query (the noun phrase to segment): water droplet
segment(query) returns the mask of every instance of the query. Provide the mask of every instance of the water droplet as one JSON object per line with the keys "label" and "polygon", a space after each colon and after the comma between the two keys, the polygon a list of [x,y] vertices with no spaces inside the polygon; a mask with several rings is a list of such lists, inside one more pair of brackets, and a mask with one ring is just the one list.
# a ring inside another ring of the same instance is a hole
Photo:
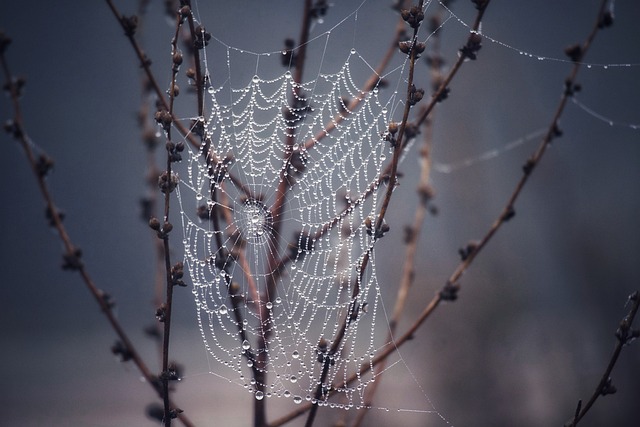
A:
{"label": "water droplet", "polygon": [[207,90],[209,94],[212,94],[216,91],[215,90],[211,85]]}
{"label": "water droplet", "polygon": [[381,154],[380,159],[381,161],[385,161],[386,160],[386,156],[385,154]]}
{"label": "water droplet", "polygon": [[244,340],[242,344],[243,351],[244,350],[249,350],[250,348],[250,342],[249,344],[248,340]]}
{"label": "water droplet", "polygon": [[256,74],[252,79],[252,82],[255,83],[259,83],[260,79]]}
{"label": "water droplet", "polygon": [[280,304],[282,300],[280,299],[282,298],[278,297],[275,299],[275,303],[278,304]]}
{"label": "water droplet", "polygon": [[195,197],[197,198],[195,199],[199,201],[202,200],[203,196],[201,193],[197,193]]}
{"label": "water droplet", "polygon": [[298,379],[297,378],[297,377],[293,375],[290,377],[290,381],[293,383],[296,383]]}
{"label": "water droplet", "polygon": [[352,48],[350,52],[352,53],[350,54],[356,54],[356,49],[354,48]]}
{"label": "water droplet", "polygon": [[252,360],[248,360],[247,362],[247,366],[250,368],[253,367],[254,363]]}
{"label": "water droplet", "polygon": [[286,390],[285,391],[283,394],[285,398],[286,396],[287,398],[291,396],[291,395],[290,391]]}
{"label": "water droplet", "polygon": [[295,404],[300,404],[302,402],[302,398],[299,396],[295,396],[293,400]]}
{"label": "water droplet", "polygon": [[227,305],[222,304],[219,308],[218,310],[219,314],[223,315],[227,314],[228,310],[226,306]]}
{"label": "water droplet", "polygon": [[261,391],[257,391],[255,394],[256,401],[257,400],[262,400],[264,397],[264,393]]}
{"label": "water droplet", "polygon": [[271,310],[273,306],[274,305],[270,302],[267,302],[265,306],[266,306],[267,309]]}
{"label": "water droplet", "polygon": [[294,359],[298,359],[299,357],[299,352],[296,350],[294,350],[292,354],[292,356]]}
{"label": "water droplet", "polygon": [[286,77],[284,78],[290,79],[291,77],[291,73],[290,71],[286,71],[284,75]]}

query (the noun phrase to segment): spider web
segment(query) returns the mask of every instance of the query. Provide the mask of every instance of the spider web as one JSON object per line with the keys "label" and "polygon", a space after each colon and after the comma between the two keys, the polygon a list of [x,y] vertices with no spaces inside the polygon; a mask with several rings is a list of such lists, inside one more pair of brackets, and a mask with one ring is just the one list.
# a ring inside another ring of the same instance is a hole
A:
{"label": "spider web", "polygon": [[[365,364],[372,364],[376,351],[389,344],[381,340],[389,329],[381,306],[371,223],[377,216],[379,192],[388,185],[381,175],[391,148],[385,137],[397,95],[392,91],[383,101],[378,85],[368,92],[358,88],[351,68],[368,66],[353,48],[344,63],[335,73],[319,72],[316,78],[301,84],[295,82],[290,71],[270,80],[255,74],[243,87],[232,88],[231,78],[207,90],[208,111],[205,118],[196,118],[195,126],[201,126],[211,143],[188,153],[178,192],[181,209],[186,263],[192,279],[200,329],[206,348],[215,361],[236,373],[235,381],[252,391],[258,400],[268,396],[291,397],[296,404],[305,400],[328,405],[330,386],[345,397],[336,405],[347,408],[361,404],[367,384],[375,380],[376,365],[367,376],[358,374]],[[228,58],[238,51],[226,45]],[[319,383],[323,385],[320,396],[315,395]],[[260,384],[261,373],[266,374],[266,382]]]}

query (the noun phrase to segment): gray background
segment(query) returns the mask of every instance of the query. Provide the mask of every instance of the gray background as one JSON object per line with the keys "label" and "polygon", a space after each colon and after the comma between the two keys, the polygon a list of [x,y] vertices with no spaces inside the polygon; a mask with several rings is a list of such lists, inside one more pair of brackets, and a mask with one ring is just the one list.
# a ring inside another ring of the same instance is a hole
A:
{"label": "gray background", "polygon": [[[550,149],[516,206],[517,216],[501,230],[464,277],[460,300],[442,307],[401,352],[416,381],[450,424],[458,426],[562,425],[573,412],[578,398],[588,398],[607,363],[627,295],[640,287],[640,239],[638,183],[640,179],[640,133],[625,125],[609,126],[569,104],[560,124],[565,134]],[[118,316],[154,370],[158,368],[156,347],[142,334],[143,327],[154,322],[153,287],[154,264],[153,236],[140,217],[139,200],[145,193],[146,159],[135,118],[140,102],[139,68],[128,43],[104,2],[21,2],[1,2],[0,25],[14,40],[8,54],[13,72],[28,78],[23,104],[27,129],[33,140],[57,161],[49,181],[57,203],[67,214],[66,224],[74,241],[83,249],[90,275],[118,301]],[[132,365],[118,363],[108,349],[116,338],[77,276],[60,270],[61,244],[45,222],[43,204],[20,147],[3,133],[3,166],[0,171],[2,285],[0,289],[0,329],[2,380],[0,426],[151,426],[142,409],[155,397]],[[444,163],[480,155],[549,124],[571,64],[521,55],[518,49],[539,56],[564,59],[562,48],[585,38],[593,23],[598,1],[492,1],[483,26],[484,33],[512,47],[485,42],[478,61],[466,64],[453,82],[451,97],[438,108],[433,158]],[[432,173],[440,214],[425,222],[415,283],[402,330],[445,281],[458,263],[457,249],[471,239],[479,239],[500,211],[537,139],[496,158],[451,174]],[[172,354],[186,366],[186,375],[175,398],[198,425],[249,425],[251,396],[243,390],[211,374],[198,330],[190,290],[177,290]],[[279,51],[284,37],[298,37],[301,1],[200,1],[202,19],[213,34],[232,46],[257,51]],[[580,71],[581,101],[621,123],[640,123],[638,65],[630,67],[594,67]],[[582,425],[637,426],[637,402],[640,397],[640,353],[636,344],[624,351],[613,376],[619,394],[601,399]],[[357,26],[340,48],[337,37],[325,56],[326,66],[339,66],[352,42],[371,64],[376,64],[391,36],[396,21],[387,2],[370,0],[360,9]],[[615,26],[599,34],[586,62],[640,64],[640,7],[637,2],[618,1]],[[405,176],[390,213],[391,230],[378,254],[378,275],[382,285],[395,283],[402,246],[401,226],[411,221],[417,167],[411,156],[402,166]],[[162,85],[169,77],[169,43],[173,29],[163,14],[161,1],[150,5],[142,38]],[[376,405],[394,408],[431,409],[405,368],[383,381]],[[447,425],[437,415],[372,410],[367,425]],[[444,27],[443,54],[451,64],[468,31],[453,19]],[[361,2],[345,0],[330,10],[325,23],[314,28],[317,35],[349,14]],[[452,9],[468,23],[474,11],[469,1],[455,1]],[[294,405],[288,401],[272,400],[272,418]],[[346,414],[321,410],[322,426]],[[208,67],[225,66],[225,59],[212,54]],[[0,103],[1,119],[10,117],[9,102]],[[237,78],[255,73],[237,63]],[[278,74],[284,70],[263,64],[260,72]],[[121,2],[124,14],[134,14],[133,2]],[[309,55],[317,60],[323,48],[315,44]],[[175,233],[174,259],[181,257],[178,237]]]}

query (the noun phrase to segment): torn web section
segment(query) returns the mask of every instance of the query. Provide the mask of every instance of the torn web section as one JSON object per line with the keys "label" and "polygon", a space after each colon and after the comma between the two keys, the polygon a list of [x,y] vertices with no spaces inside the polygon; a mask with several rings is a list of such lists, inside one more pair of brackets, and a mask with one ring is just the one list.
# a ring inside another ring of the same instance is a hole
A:
{"label": "torn web section", "polygon": [[[372,360],[387,334],[387,325],[382,313],[373,247],[374,241],[367,223],[376,222],[379,194],[388,185],[381,177],[391,148],[385,139],[392,99],[381,101],[378,87],[370,92],[360,90],[365,78],[353,75],[354,65],[364,69],[361,58],[353,52],[335,73],[318,73],[315,79],[301,84],[295,83],[289,71],[274,79],[261,78],[258,71],[240,86],[232,85],[232,76],[207,90],[207,120],[193,127],[212,142],[190,151],[179,190],[185,239],[185,261],[192,277],[200,330],[207,349],[215,361],[231,370],[231,378],[254,393],[262,387],[267,396],[292,397],[296,402],[315,399],[318,384],[322,384],[319,404],[327,401],[330,391],[342,394],[339,405],[359,406],[370,375],[359,378],[356,374]],[[262,352],[268,352],[267,363],[257,368],[266,373],[266,384],[255,384],[256,357]],[[283,214],[276,218],[275,207],[281,194],[277,189],[286,182]],[[275,281],[275,295],[267,295],[270,281]],[[276,235],[275,223],[279,222],[281,235]],[[282,261],[275,269],[272,260]],[[266,347],[260,347],[260,340],[266,340]]]}

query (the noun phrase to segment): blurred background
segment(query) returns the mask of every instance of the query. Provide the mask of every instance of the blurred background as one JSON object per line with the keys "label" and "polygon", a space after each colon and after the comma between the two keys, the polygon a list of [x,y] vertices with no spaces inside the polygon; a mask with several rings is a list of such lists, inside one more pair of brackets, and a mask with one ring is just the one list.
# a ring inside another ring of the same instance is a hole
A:
{"label": "blurred background", "polygon": [[[369,410],[366,426],[522,426],[561,425],[572,416],[578,400],[590,397],[613,351],[617,324],[628,311],[627,296],[640,287],[640,190],[640,130],[628,125],[640,123],[640,48],[640,3],[622,0],[615,4],[615,25],[599,33],[579,77],[581,102],[614,121],[612,125],[569,103],[560,122],[564,135],[553,143],[516,204],[517,216],[500,230],[463,278],[458,302],[443,305],[400,352],[403,360],[382,383],[374,406],[419,411]],[[136,118],[141,102],[140,67],[122,31],[104,2],[22,1],[19,5],[1,4],[0,27],[14,40],[7,54],[14,74],[28,78],[22,106],[30,138],[57,162],[48,180],[73,240],[82,248],[87,269],[98,284],[116,299],[119,318],[154,371],[159,371],[159,352],[142,330],[155,322],[153,296],[155,267],[154,236],[141,218],[140,199],[146,196],[146,152]],[[498,149],[501,155],[449,173],[431,173],[439,213],[425,221],[409,306],[398,330],[403,332],[459,264],[458,248],[482,237],[503,207],[539,137],[504,152],[508,144],[549,125],[571,66],[562,49],[585,39],[595,20],[599,1],[533,2],[491,2],[483,22],[482,33],[498,42],[484,41],[477,61],[466,63],[451,85],[451,95],[434,112],[433,162],[450,165]],[[2,381],[0,426],[153,426],[143,413],[146,405],[157,400],[133,365],[119,363],[109,349],[116,338],[77,275],[61,271],[61,244],[45,219],[43,202],[21,148],[3,132],[3,166],[0,170],[0,254],[4,267],[0,315]],[[214,374],[201,339],[190,289],[176,290],[171,355],[185,367],[185,377],[178,385],[175,399],[197,425],[250,426],[252,395]],[[198,2],[196,11],[214,38],[207,63],[211,72],[228,67],[224,45],[255,52],[279,52],[286,37],[298,38],[302,1],[230,1]],[[392,39],[397,17],[389,1],[359,0],[333,3],[322,22],[316,22],[312,35],[321,35],[346,18],[329,36],[309,45],[309,69],[337,70],[353,46],[374,67]],[[419,171],[416,150],[401,165],[403,176],[388,218],[392,231],[377,248],[378,279],[383,289],[393,289],[398,280],[404,246],[402,227],[412,221]],[[580,426],[637,426],[637,403],[640,396],[640,351],[636,343],[623,351],[612,377],[619,393],[599,400]],[[140,37],[162,87],[168,85],[173,24],[164,14],[164,2],[150,1]],[[442,28],[442,55],[451,66],[469,31],[459,20],[471,25],[475,11],[472,2],[457,0],[450,5],[455,15]],[[231,61],[232,76],[244,86],[255,73],[255,56],[244,66],[242,57]],[[329,425],[353,414],[321,408],[317,425]],[[276,60],[260,62],[260,76],[274,77],[285,71]],[[295,407],[290,400],[270,399],[271,419]],[[0,105],[2,121],[13,116],[6,96]],[[119,2],[124,15],[136,14],[135,2]],[[417,70],[426,89],[429,68],[421,61]],[[181,259],[179,235],[174,233],[173,259]],[[385,303],[390,311],[393,293],[387,293]],[[433,405],[441,415],[424,413]],[[425,15],[438,10],[434,2]]]}

